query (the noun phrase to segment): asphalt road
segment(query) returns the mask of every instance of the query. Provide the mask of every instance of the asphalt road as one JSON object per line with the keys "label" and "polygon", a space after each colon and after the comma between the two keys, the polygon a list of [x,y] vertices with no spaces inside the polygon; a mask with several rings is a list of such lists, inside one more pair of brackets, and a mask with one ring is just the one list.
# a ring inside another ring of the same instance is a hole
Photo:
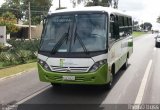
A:
{"label": "asphalt road", "polygon": [[[154,34],[148,34],[143,37],[134,40],[134,51],[132,55],[129,60],[129,65],[126,71],[119,71],[114,80],[114,84],[113,88],[109,91],[104,91],[101,87],[89,86],[85,86],[65,85],[60,88],[54,88],[48,83],[44,83],[39,81],[37,73],[37,70],[32,71],[17,77],[11,78],[6,80],[0,81],[0,103],[5,105],[6,104],[14,104],[16,103],[25,105],[19,107],[19,110],[32,110],[28,107],[31,105],[33,110],[42,110],[44,106],[47,107],[56,109],[61,110],[61,109],[70,110],[74,109],[75,110],[82,110],[83,106],[89,110],[105,110],[110,108],[116,110],[122,110],[129,109],[128,105],[124,104],[160,104],[160,63],[160,48],[155,48]],[[113,107],[109,104],[121,104]]]}

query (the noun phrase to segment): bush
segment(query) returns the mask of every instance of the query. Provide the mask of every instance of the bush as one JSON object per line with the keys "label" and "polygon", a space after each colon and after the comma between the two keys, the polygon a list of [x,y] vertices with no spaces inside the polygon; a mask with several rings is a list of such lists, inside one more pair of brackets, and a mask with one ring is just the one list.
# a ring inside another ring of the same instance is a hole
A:
{"label": "bush", "polygon": [[38,51],[39,44],[39,40],[34,39],[36,40],[25,40],[21,39],[23,40],[8,40],[7,42],[12,45],[15,49],[22,50],[29,50],[33,52],[34,53],[36,51]]}
{"label": "bush", "polygon": [[7,66],[12,65],[18,63],[15,61],[17,61],[14,54],[12,54],[8,52],[1,52],[0,55],[0,61],[5,63],[2,65]]}
{"label": "bush", "polygon": [[4,46],[1,42],[0,44],[0,52],[2,52],[4,48]]}
{"label": "bush", "polygon": [[[11,39],[13,40],[8,40],[7,42],[12,45],[12,48],[7,49],[5,52],[3,51],[0,52],[0,61],[3,62],[4,65],[2,66],[8,66],[17,64],[21,64],[26,63],[31,60],[32,61],[33,61],[37,58],[36,54],[38,50],[39,44],[39,40],[15,40]],[[0,45],[0,49],[1,51],[1,47]]]}
{"label": "bush", "polygon": [[18,61],[23,64],[26,63],[28,63],[26,62],[30,59],[31,53],[31,52],[27,50],[20,50],[16,52],[17,58],[18,59],[20,59]]}

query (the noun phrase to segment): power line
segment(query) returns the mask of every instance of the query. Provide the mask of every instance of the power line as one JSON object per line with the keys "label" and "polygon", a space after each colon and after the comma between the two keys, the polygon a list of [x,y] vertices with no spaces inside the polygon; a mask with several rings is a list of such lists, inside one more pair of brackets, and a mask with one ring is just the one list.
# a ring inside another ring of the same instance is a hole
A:
{"label": "power line", "polygon": [[[11,11],[21,11],[21,10],[14,8],[15,9],[11,8],[0,8],[0,12]],[[49,11],[41,10],[43,11],[35,10],[31,10],[32,13],[45,13]]]}

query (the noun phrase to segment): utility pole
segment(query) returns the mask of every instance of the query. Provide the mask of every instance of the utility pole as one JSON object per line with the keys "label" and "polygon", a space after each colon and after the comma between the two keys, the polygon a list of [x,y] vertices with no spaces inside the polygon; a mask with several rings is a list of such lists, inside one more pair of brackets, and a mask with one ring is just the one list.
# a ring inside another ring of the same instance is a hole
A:
{"label": "utility pole", "polygon": [[59,0],[59,8],[61,8],[61,0]]}
{"label": "utility pole", "polygon": [[29,15],[29,27],[28,31],[29,39],[31,39],[31,14],[30,5],[30,1],[28,4],[28,9],[29,13],[28,11]]}

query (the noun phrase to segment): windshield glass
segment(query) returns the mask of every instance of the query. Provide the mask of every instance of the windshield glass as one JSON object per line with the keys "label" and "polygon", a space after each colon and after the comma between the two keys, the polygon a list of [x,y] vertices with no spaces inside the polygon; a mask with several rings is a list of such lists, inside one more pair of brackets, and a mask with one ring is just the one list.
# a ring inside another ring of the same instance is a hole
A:
{"label": "windshield glass", "polygon": [[[55,16],[53,17],[49,17],[46,22],[46,26],[45,26],[42,34],[42,38],[41,43],[40,50],[45,51],[52,51],[52,50],[54,47],[59,41],[64,34],[65,36],[65,34],[70,32],[69,27],[70,29],[70,25],[72,25],[73,21],[73,17],[71,16]],[[62,42],[62,44],[60,48],[58,49],[65,52],[68,50],[69,41],[68,43],[66,39],[66,42]]]}
{"label": "windshield glass", "polygon": [[[101,51],[106,49],[106,45],[107,41],[106,37],[107,33],[106,24],[106,15],[104,14],[95,14],[91,13],[93,14],[72,14],[65,16],[67,15],[56,15],[48,17],[47,22],[46,20],[46,25],[43,31],[42,36],[41,44],[40,49],[42,51],[52,51],[55,47],[53,46],[56,46],[56,51],[59,52],[83,52],[88,51],[86,52],[97,51]],[[65,35],[66,33],[67,35],[67,36]],[[62,38],[65,37],[67,38]],[[57,45],[58,43],[58,47]]]}

